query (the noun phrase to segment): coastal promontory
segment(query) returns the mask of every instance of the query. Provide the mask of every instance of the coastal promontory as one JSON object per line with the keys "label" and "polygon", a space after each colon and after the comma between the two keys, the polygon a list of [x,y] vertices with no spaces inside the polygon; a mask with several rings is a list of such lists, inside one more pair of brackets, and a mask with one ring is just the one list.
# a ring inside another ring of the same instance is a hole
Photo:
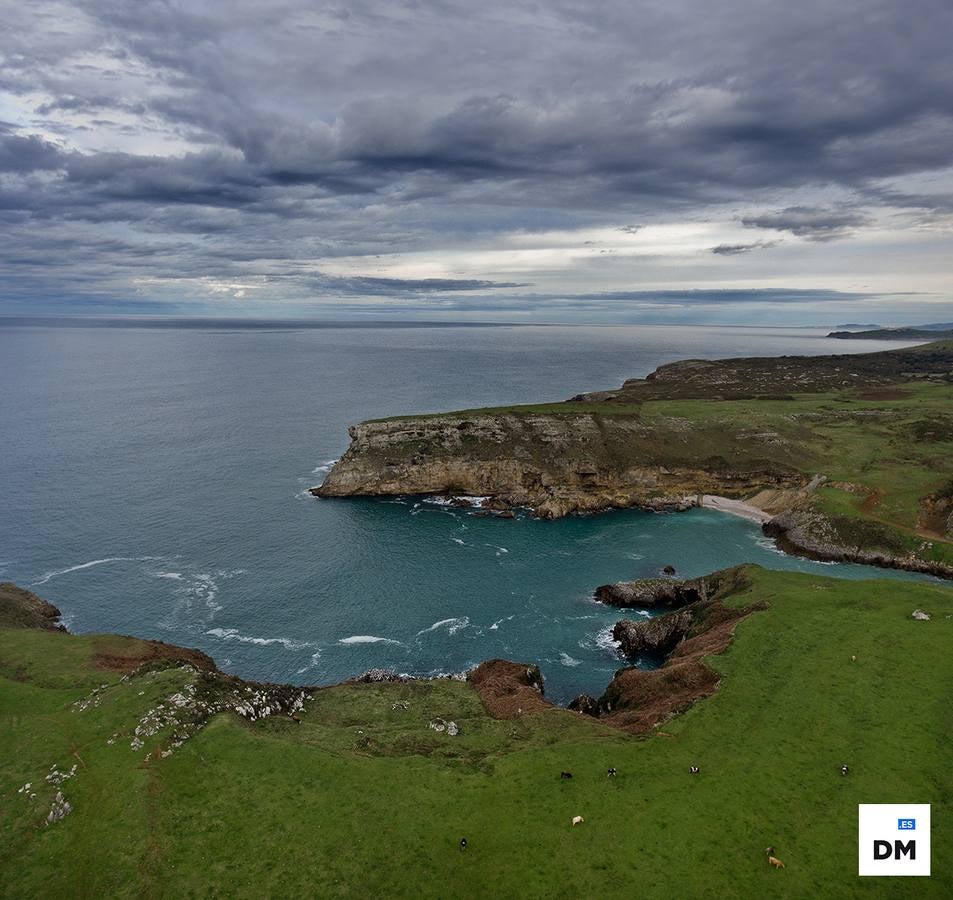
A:
{"label": "coastal promontory", "polygon": [[646,378],[627,381],[619,389],[580,394],[569,401],[374,420],[350,427],[351,446],[313,493],[320,498],[414,494],[470,495],[485,498],[488,511],[520,506],[543,518],[623,507],[673,511],[704,504],[706,495],[741,500],[756,512],[785,549],[824,559],[853,560],[953,577],[953,341],[938,341],[919,347],[866,354],[680,361],[660,367]]}

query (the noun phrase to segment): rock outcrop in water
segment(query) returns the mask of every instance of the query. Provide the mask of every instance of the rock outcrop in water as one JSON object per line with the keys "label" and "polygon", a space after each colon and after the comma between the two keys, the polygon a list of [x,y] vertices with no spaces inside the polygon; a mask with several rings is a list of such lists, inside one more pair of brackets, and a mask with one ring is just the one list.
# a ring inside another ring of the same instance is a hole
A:
{"label": "rock outcrop in water", "polygon": [[[683,600],[693,595],[699,597],[681,608],[651,619],[623,620],[616,624],[613,634],[626,656],[633,659],[646,655],[662,659],[662,665],[656,669],[623,668],[617,672],[604,693],[595,703],[585,695],[570,705],[608,724],[635,733],[645,732],[686,709],[698,700],[714,693],[719,683],[718,674],[702,662],[706,656],[723,652],[729,644],[737,623],[756,611],[767,607],[759,600],[741,608],[725,604],[726,597],[745,591],[750,586],[743,567],[737,567],[695,580],[697,594],[682,593]],[[655,583],[650,580],[646,586],[650,591]]]}
{"label": "rock outcrop in water", "polygon": [[655,578],[613,583],[599,586],[594,593],[594,599],[607,605],[622,608],[643,608],[647,609],[668,608],[679,608],[703,598],[707,583],[704,578],[688,581],[665,578]]}

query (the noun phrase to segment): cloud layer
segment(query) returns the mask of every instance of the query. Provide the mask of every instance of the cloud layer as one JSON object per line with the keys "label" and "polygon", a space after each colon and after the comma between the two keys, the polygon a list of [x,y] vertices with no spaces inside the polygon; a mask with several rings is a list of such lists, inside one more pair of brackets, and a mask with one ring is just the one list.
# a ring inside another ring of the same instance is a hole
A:
{"label": "cloud layer", "polygon": [[[565,313],[563,298],[585,319],[585,298],[654,293],[661,309],[699,296],[695,290],[817,290],[911,315],[951,299],[941,256],[952,229],[953,105],[946,38],[953,32],[953,7],[946,0],[803,2],[749,0],[522,4],[457,2],[191,3],[157,0],[41,3],[1,4],[8,27],[0,83],[0,222],[2,226],[0,311],[136,310],[288,312],[517,313]],[[900,248],[888,267],[883,247]],[[912,285],[920,300],[900,300]]]}

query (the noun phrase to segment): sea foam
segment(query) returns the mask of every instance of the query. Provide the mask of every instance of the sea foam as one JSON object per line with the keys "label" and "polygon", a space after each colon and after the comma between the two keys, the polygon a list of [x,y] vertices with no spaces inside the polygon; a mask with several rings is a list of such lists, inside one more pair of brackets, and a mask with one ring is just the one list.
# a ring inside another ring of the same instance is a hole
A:
{"label": "sea foam", "polygon": [[153,556],[142,556],[140,557],[110,557],[93,560],[58,570],[54,570],[46,573],[39,579],[32,584],[35,585],[41,585],[56,577],[74,572],[91,568],[100,565],[118,562],[143,561],[162,559],[161,557]]}
{"label": "sea foam", "polygon": [[337,643],[347,645],[373,643],[383,643],[399,645],[400,641],[382,637],[369,635],[356,635],[345,638],[339,639]]}
{"label": "sea foam", "polygon": [[439,628],[446,627],[449,634],[452,635],[469,626],[471,621],[466,616],[457,618],[449,618],[437,621],[428,627],[416,633],[418,636],[438,630]]}
{"label": "sea foam", "polygon": [[315,647],[314,643],[286,638],[267,638],[243,635],[233,628],[215,628],[206,630],[206,634],[228,641],[234,641],[262,646],[279,645],[290,651],[296,651]]}

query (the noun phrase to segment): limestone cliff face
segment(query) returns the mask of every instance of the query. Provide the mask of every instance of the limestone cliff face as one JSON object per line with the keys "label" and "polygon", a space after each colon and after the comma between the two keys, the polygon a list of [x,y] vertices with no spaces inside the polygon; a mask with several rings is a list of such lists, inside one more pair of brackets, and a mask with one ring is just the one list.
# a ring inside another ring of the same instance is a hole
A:
{"label": "limestone cliff face", "polygon": [[321,486],[312,490],[318,497],[452,493],[494,497],[510,505],[528,507],[542,517],[558,517],[572,512],[641,505],[652,508],[675,509],[694,505],[694,496],[701,493],[741,496],[763,488],[798,487],[807,480],[792,470],[781,470],[761,461],[728,470],[721,459],[699,464],[699,454],[684,421],[672,419],[646,423],[637,417],[577,414],[462,414],[368,422],[350,427],[351,445]]}

